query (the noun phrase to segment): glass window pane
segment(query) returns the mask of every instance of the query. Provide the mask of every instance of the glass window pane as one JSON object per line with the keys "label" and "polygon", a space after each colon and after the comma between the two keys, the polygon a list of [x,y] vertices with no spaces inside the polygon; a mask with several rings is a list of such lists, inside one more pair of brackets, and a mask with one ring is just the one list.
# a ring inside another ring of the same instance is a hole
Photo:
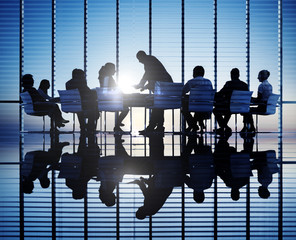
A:
{"label": "glass window pane", "polygon": [[0,1],[0,60],[0,70],[1,74],[0,89],[0,100],[19,100],[19,36],[19,10],[19,0],[12,0],[10,1]]}

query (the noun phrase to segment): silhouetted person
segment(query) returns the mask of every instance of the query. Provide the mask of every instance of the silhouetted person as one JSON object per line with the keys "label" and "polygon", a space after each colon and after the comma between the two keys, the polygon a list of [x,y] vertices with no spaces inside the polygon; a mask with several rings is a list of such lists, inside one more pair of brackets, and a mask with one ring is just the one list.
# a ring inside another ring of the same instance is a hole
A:
{"label": "silhouetted person", "polygon": [[163,139],[160,135],[149,136],[150,158],[153,163],[154,175],[146,179],[142,177],[138,180],[132,182],[138,184],[144,196],[144,201],[142,206],[137,210],[136,215],[137,219],[143,219],[147,217],[156,214],[162,207],[172,192],[175,186],[183,186],[185,176],[184,171],[182,164],[181,158],[168,157],[164,157],[164,148]]}
{"label": "silhouetted person", "polygon": [[[186,132],[190,132],[191,130],[195,132],[200,128],[201,132],[202,130],[203,132],[204,126],[203,120],[209,118],[209,113],[194,113],[194,119],[188,110],[188,107],[189,95],[186,95],[186,93],[190,92],[191,88],[195,88],[201,90],[213,90],[212,84],[210,80],[203,77],[205,72],[204,68],[201,66],[196,66],[193,70],[193,79],[189,80],[184,86],[183,89],[182,94],[185,98],[184,99],[182,108],[182,112],[186,121],[188,125]],[[198,127],[197,123],[198,121],[199,125]]]}
{"label": "silhouetted person", "polygon": [[[144,51],[139,51],[136,56],[140,63],[144,65],[145,72],[139,84],[135,86],[136,89],[140,89],[142,91],[146,89],[150,90],[150,91],[154,92],[155,84],[156,81],[173,82],[172,78],[163,65],[156,57],[151,55],[147,55]],[[164,110],[160,109],[152,108],[149,124],[145,130],[139,132],[140,134],[144,134],[155,131],[160,132],[164,131],[163,123],[164,125]]]}
{"label": "silhouetted person", "polygon": [[102,203],[109,207],[114,206],[116,202],[116,197],[114,191],[119,183],[122,182],[123,176],[123,160],[125,160],[121,157],[112,156],[109,156],[105,157],[101,157],[99,161],[98,174],[98,179],[101,183],[100,184],[99,193],[99,197]]}
{"label": "silhouetted person", "polygon": [[228,126],[228,122],[231,116],[230,109],[230,101],[233,90],[248,91],[248,85],[239,79],[240,74],[239,69],[235,68],[231,70],[231,81],[227,81],[223,87],[220,91],[216,93],[215,98],[215,107],[213,111],[220,128],[216,130],[216,133],[222,135],[226,132],[228,134],[232,132],[231,128]]}
{"label": "silhouetted person", "polygon": [[[102,66],[99,72],[99,76],[98,78],[100,83],[100,87],[103,88],[108,88],[109,90],[116,89],[117,87],[117,85],[113,77],[116,71],[115,70],[115,65],[112,63],[107,63],[103,66]],[[114,131],[123,131],[120,127],[125,125],[122,122],[127,115],[129,111],[129,108],[126,106],[125,105],[123,111],[121,111],[116,120]]]}
{"label": "silhouetted person", "polygon": [[[69,90],[74,89],[78,89],[81,97],[83,111],[77,114],[80,125],[80,128],[82,132],[86,131],[90,133],[94,132],[96,130],[96,126],[97,120],[100,116],[97,105],[97,97],[96,92],[91,90],[87,85],[87,83],[84,71],[80,69],[74,69],[72,72],[72,79],[66,82],[66,89]],[[86,123],[86,119],[88,120],[87,125]]]}
{"label": "silhouetted person", "polygon": [[122,144],[122,138],[121,140],[122,135],[115,135],[115,156],[111,156],[101,157],[99,161],[98,174],[98,180],[101,182],[99,190],[99,197],[102,203],[103,203],[108,207],[114,206],[116,202],[116,196],[114,191],[123,178],[124,172],[123,174],[124,160],[129,157],[125,149]]}
{"label": "silhouetted person", "polygon": [[50,84],[49,80],[45,79],[44,79],[42,80],[41,80],[38,90],[39,94],[43,97],[49,101],[54,102],[59,102],[60,100],[61,99],[57,97],[57,98],[50,97],[48,94],[48,89],[50,88]]}
{"label": "silhouetted person", "polygon": [[269,97],[272,93],[272,86],[268,81],[269,75],[270,77],[270,72],[266,70],[261,70],[258,75],[258,79],[261,83],[258,88],[257,98],[253,98],[252,97],[251,102],[259,105],[256,107],[251,107],[250,110],[250,114],[245,114],[244,121],[244,126],[241,132],[255,132],[255,130],[254,121],[252,116],[252,112],[262,112],[262,113],[266,112],[267,102],[267,101]]}
{"label": "silhouetted person", "polygon": [[[212,151],[210,146],[204,145],[202,136],[199,139],[199,143],[197,144],[197,136],[190,136],[187,144],[184,151],[188,154],[188,166],[190,177],[186,175],[185,182],[188,187],[193,189],[193,198],[197,203],[201,203],[205,200],[204,190],[210,188],[215,177],[215,171]],[[193,148],[196,154],[190,154]]]}
{"label": "silhouetted person", "polygon": [[231,198],[235,201],[239,200],[240,196],[240,189],[244,186],[249,183],[249,179],[251,175],[250,156],[247,152],[237,153],[237,150],[233,147],[231,147],[227,141],[227,138],[221,138],[215,146],[214,159],[215,167],[217,176],[221,178],[227,187],[231,188]]}
{"label": "silhouetted person", "polygon": [[32,193],[34,188],[34,181],[38,179],[42,188],[48,188],[50,185],[50,181],[48,177],[48,172],[56,167],[59,161],[62,151],[63,147],[69,144],[68,142],[61,142],[63,143],[58,143],[53,146],[47,151],[42,151],[40,150],[27,152],[22,163],[21,168],[22,184],[22,188],[24,193]]}
{"label": "silhouetted person", "polygon": [[96,176],[97,172],[98,163],[100,155],[100,149],[97,144],[93,135],[91,135],[87,138],[85,135],[81,134],[78,148],[77,152],[73,154],[65,153],[63,154],[61,163],[60,172],[60,177],[64,177],[66,182],[66,186],[72,190],[72,197],[76,200],[84,198],[87,192],[87,187],[88,183],[91,178]]}
{"label": "silhouetted person", "polygon": [[62,127],[66,126],[64,124],[69,122],[70,121],[64,119],[60,110],[57,104],[52,102],[47,101],[43,96],[41,96],[39,92],[33,87],[34,83],[34,80],[32,75],[30,74],[26,74],[22,77],[21,81],[23,89],[23,92],[28,92],[30,95],[32,99],[33,103],[33,107],[35,111],[48,111],[48,116],[52,119],[54,120],[56,128],[57,127]]}
{"label": "silhouetted person", "polygon": [[144,201],[143,206],[139,207],[136,213],[136,217],[141,220],[146,218],[147,216],[151,216],[157,213],[162,207],[172,192],[173,188],[174,187],[161,187],[157,185],[159,184],[155,184],[155,180],[156,176],[154,176],[147,179],[145,179],[141,177],[140,180],[133,181],[137,184],[138,184],[144,196]]}
{"label": "silhouetted person", "polygon": [[268,187],[272,182],[273,178],[273,174],[277,173],[279,172],[279,168],[276,162],[276,155],[275,151],[271,150],[266,151],[256,152],[255,153],[254,151],[252,155],[254,159],[252,162],[252,169],[257,169],[257,177],[258,181],[261,185],[258,189],[258,195],[262,198],[267,199],[265,198],[269,198],[270,194]]}

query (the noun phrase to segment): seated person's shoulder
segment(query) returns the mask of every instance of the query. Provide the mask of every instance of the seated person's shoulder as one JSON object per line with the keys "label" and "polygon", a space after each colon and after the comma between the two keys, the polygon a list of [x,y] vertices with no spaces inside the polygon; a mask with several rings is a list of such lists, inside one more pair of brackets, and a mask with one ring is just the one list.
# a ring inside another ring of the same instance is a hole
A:
{"label": "seated person's shoulder", "polygon": [[245,91],[249,91],[249,88],[247,83],[243,82],[243,87]]}
{"label": "seated person's shoulder", "polygon": [[66,90],[69,90],[74,89],[73,82],[72,78],[71,80],[67,81],[65,85],[66,85]]}

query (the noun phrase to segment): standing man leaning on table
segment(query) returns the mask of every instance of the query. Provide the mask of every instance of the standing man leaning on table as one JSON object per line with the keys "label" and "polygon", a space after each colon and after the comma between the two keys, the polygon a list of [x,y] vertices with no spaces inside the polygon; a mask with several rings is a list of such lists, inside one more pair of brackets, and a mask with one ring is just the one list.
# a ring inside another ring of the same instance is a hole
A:
{"label": "standing man leaning on table", "polygon": [[[136,56],[140,63],[144,64],[144,68],[145,72],[139,84],[135,85],[135,89],[139,89],[142,91],[147,89],[154,92],[155,84],[156,81],[173,82],[172,78],[163,65],[157,58],[151,55],[147,55],[144,51],[140,50]],[[138,132],[141,134],[145,134],[153,132],[164,132],[164,109],[152,109],[151,115],[150,119],[149,124],[146,129]]]}

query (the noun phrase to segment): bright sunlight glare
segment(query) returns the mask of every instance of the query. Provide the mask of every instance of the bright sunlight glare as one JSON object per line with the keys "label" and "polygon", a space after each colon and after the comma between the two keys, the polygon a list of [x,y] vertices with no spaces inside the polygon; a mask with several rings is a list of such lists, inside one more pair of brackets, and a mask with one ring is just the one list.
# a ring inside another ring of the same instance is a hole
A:
{"label": "bright sunlight glare", "polygon": [[135,93],[140,91],[138,89],[137,91],[134,87],[134,85],[138,84],[140,80],[141,79],[135,79],[135,78],[132,73],[126,72],[122,72],[119,74],[118,81],[118,85],[122,92],[125,93]]}

